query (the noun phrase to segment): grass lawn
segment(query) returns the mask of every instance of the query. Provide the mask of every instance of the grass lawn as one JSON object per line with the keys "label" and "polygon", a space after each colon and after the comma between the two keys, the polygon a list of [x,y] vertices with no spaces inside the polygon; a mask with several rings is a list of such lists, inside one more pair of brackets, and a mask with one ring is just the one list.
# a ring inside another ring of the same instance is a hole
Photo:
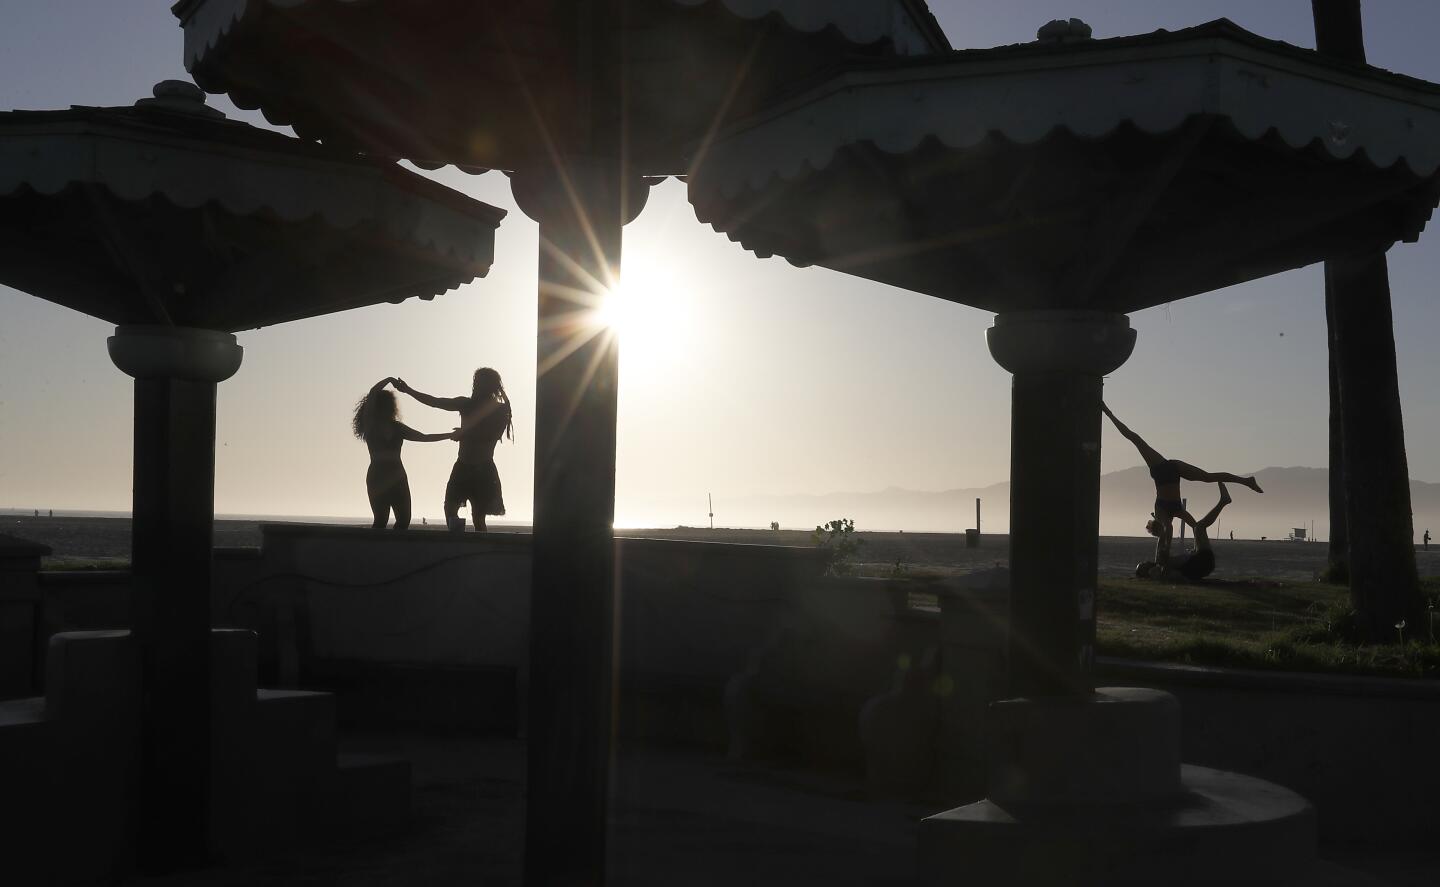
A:
{"label": "grass lawn", "polygon": [[[1262,579],[1181,584],[1135,579],[1102,579],[1098,597],[1098,648],[1101,655],[1156,661],[1249,668],[1440,678],[1440,646],[1433,641],[1428,626],[1409,626],[1388,645],[1361,647],[1347,641],[1348,592],[1345,587],[1312,582],[1284,582]],[[1433,601],[1440,592],[1440,578],[1423,579],[1425,593]]]}
{"label": "grass lawn", "polygon": [[130,559],[119,557],[90,557],[48,556],[42,559],[42,567],[43,571],[63,572],[109,570],[130,570]]}

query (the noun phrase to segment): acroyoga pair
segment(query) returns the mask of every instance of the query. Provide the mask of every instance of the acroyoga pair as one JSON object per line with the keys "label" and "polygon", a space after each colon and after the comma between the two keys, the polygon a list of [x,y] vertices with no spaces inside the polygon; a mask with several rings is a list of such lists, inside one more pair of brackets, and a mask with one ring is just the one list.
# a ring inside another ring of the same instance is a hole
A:
{"label": "acroyoga pair", "polygon": [[[1137,565],[1136,577],[1163,577],[1170,569],[1193,581],[1202,579],[1215,570],[1215,557],[1208,538],[1208,529],[1232,500],[1225,483],[1241,484],[1259,493],[1264,492],[1253,476],[1247,477],[1221,472],[1208,472],[1179,460],[1167,459],[1123,423],[1102,403],[1101,408],[1122,435],[1136,447],[1146,464],[1157,489],[1152,518],[1146,525],[1147,532],[1157,538],[1155,560]],[[1215,483],[1219,486],[1219,502],[1198,522],[1188,513],[1180,493],[1181,480]],[[1196,547],[1194,554],[1177,563],[1170,562],[1173,521],[1176,517],[1193,528]]]}

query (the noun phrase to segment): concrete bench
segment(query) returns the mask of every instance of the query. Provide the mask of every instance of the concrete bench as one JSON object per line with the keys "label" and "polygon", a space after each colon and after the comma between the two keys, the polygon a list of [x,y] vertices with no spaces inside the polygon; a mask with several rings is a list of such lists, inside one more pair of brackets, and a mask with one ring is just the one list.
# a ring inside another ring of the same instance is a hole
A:
{"label": "concrete bench", "polygon": [[140,682],[138,648],[128,631],[61,632],[50,639],[46,656],[46,696],[0,703],[0,783],[7,787],[0,805],[0,832],[5,838],[7,871],[19,872],[14,883],[62,884],[111,881],[130,867],[138,783]]}
{"label": "concrete bench", "polygon": [[868,579],[823,579],[792,589],[767,641],[752,650],[746,667],[728,681],[725,698],[732,757],[793,757],[811,765],[860,769],[868,765],[868,758],[890,759],[901,753],[891,748],[895,741],[886,727],[903,721],[905,738],[929,750],[938,721],[938,700],[925,692],[909,694],[903,673],[933,661],[939,642],[938,618],[908,611],[906,600],[910,583]]}
{"label": "concrete bench", "polygon": [[[46,654],[46,696],[0,702],[0,852],[5,860],[0,883],[58,885],[116,882],[133,868],[141,755],[139,646],[128,631],[62,632],[51,637]],[[344,829],[393,829],[409,812],[410,767],[406,760],[340,757],[337,750],[334,697],[327,693],[292,690],[256,690],[255,636],[251,631],[222,629],[212,632],[212,745],[211,846],[221,859],[249,859]]]}

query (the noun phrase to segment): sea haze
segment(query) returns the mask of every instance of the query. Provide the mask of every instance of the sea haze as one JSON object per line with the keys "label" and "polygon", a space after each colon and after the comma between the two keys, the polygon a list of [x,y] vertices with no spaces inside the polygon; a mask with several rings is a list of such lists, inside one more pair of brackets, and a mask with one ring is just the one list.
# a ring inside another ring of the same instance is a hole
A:
{"label": "sea haze", "polygon": [[[768,528],[773,520],[786,529],[808,529],[836,518],[851,518],[860,530],[957,533],[975,526],[975,499],[981,499],[981,530],[991,535],[1009,532],[1009,482],[980,487],[933,492],[892,488],[875,492],[841,492],[807,495],[729,497],[722,491],[714,491],[715,527]],[[1211,534],[1218,539],[1234,531],[1237,538],[1283,538],[1302,527],[1318,541],[1329,538],[1328,471],[1309,467],[1271,468],[1255,472],[1265,494],[1259,496],[1242,487],[1231,487],[1234,502],[1222,514]],[[1101,536],[1141,536],[1154,499],[1153,484],[1143,466],[1105,474],[1101,479]],[[684,500],[617,502],[616,528],[708,527],[710,520],[704,493]],[[1440,531],[1440,484],[1411,480],[1416,540],[1427,528]],[[366,526],[367,515],[251,514],[217,514],[217,520],[252,522],[295,522]],[[1185,483],[1184,488],[1192,513],[1198,518],[1214,504],[1218,492],[1212,484]],[[129,512],[57,508],[56,517],[127,518]],[[0,516],[30,516],[36,506],[0,505]],[[511,529],[529,529],[526,521],[490,520],[491,525]],[[415,515],[416,525],[423,516],[433,524],[444,523],[440,515]],[[39,507],[43,517],[49,508]]]}
{"label": "sea haze", "polygon": [[[892,488],[876,492],[840,492],[817,495],[755,496],[728,497],[721,491],[714,491],[715,526],[767,528],[772,520],[787,528],[808,527],[841,517],[854,519],[858,529],[883,531],[958,532],[975,526],[975,498],[981,499],[981,530],[988,533],[1008,533],[1010,484],[1005,482],[983,487],[932,492]],[[1226,536],[1233,530],[1237,538],[1284,538],[1300,527],[1322,540],[1329,538],[1328,470],[1308,467],[1269,467],[1254,473],[1265,494],[1231,485],[1232,504],[1222,514],[1210,535]],[[1101,479],[1101,536],[1141,536],[1154,501],[1154,486],[1144,466],[1104,474]],[[702,493],[688,502],[622,503],[617,509],[617,526],[707,526],[706,498]],[[1411,480],[1412,505],[1417,540],[1426,528],[1440,531],[1440,484]],[[1197,519],[1214,505],[1219,494],[1215,485],[1185,482],[1182,489]]]}

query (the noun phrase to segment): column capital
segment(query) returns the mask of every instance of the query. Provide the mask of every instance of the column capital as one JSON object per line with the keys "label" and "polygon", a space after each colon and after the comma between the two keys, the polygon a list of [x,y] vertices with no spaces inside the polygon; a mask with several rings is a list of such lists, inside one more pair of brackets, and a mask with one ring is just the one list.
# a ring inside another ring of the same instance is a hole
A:
{"label": "column capital", "polygon": [[121,325],[107,341],[108,351],[112,361],[120,370],[137,379],[163,378],[216,383],[229,379],[241,365],[243,350],[233,334],[205,329],[157,325]]}
{"label": "column capital", "polygon": [[1096,311],[1072,310],[1037,310],[1001,313],[995,317],[995,324],[986,334],[988,347],[996,362],[1013,374],[1072,374],[1100,377],[1117,370],[1131,356],[1136,340],[1136,331],[1132,329],[1127,315]]}
{"label": "column capital", "polygon": [[626,168],[622,163],[601,157],[576,156],[564,159],[561,164],[549,164],[509,173],[512,194],[522,212],[532,220],[542,224],[553,223],[576,213],[578,207],[585,213],[618,211],[622,227],[635,220],[646,205],[650,186],[662,181],[664,177],[644,176]]}

